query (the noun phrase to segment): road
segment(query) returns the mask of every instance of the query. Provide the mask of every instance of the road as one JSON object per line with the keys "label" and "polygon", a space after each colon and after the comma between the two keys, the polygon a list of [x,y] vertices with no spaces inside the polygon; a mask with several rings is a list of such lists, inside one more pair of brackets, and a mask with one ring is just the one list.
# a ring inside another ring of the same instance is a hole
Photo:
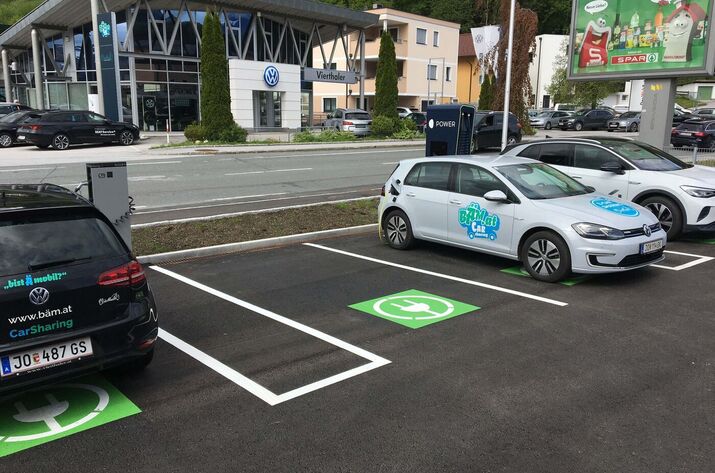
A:
{"label": "road", "polygon": [[[423,147],[333,151],[200,156],[156,156],[124,150],[124,158],[128,163],[130,195],[134,198],[137,211],[133,220],[135,224],[237,212],[256,209],[377,195],[380,187],[399,160],[423,155]],[[48,182],[72,188],[87,178],[84,163],[91,160],[96,153],[116,153],[124,149],[118,147],[84,147],[77,150],[81,157],[79,162],[0,167],[0,183],[27,183]]]}

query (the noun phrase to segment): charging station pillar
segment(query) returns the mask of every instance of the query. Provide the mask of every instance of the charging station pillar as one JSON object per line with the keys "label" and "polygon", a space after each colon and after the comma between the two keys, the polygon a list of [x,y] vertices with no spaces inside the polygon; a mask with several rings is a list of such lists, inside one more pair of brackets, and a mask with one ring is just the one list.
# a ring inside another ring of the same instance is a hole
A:
{"label": "charging station pillar", "polygon": [[89,196],[90,201],[112,222],[131,251],[131,216],[132,212],[128,189],[128,179],[126,162],[115,162],[113,163],[87,163],[86,167]]}
{"label": "charging station pillar", "polygon": [[670,146],[673,118],[673,111],[675,103],[675,95],[677,86],[676,79],[672,78],[648,79],[644,82],[643,102],[643,111],[640,123],[639,140],[660,149],[665,149]]}

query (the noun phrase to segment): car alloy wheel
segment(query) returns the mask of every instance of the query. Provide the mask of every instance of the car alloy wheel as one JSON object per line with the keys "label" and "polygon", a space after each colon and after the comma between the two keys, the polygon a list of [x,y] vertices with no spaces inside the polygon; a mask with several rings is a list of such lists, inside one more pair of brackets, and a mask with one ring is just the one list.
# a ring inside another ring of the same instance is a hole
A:
{"label": "car alloy wheel", "polygon": [[552,128],[552,124],[550,122],[546,122],[545,127],[544,125],[545,130],[551,130]]}
{"label": "car alloy wheel", "polygon": [[403,250],[408,248],[412,245],[414,240],[411,227],[411,223],[405,213],[400,210],[394,210],[388,214],[385,220],[384,229],[385,236],[389,245],[393,248]]}
{"label": "car alloy wheel", "polygon": [[64,150],[68,148],[70,143],[68,138],[67,135],[61,134],[57,134],[53,139],[53,147],[57,150]]}
{"label": "car alloy wheel", "polygon": [[517,138],[514,136],[509,136],[507,141],[507,145],[513,145],[517,143]]}
{"label": "car alloy wheel", "polygon": [[559,250],[551,241],[544,239],[535,240],[529,247],[528,252],[528,263],[533,271],[540,275],[549,276],[558,271],[561,263],[561,255]]}
{"label": "car alloy wheel", "polygon": [[120,141],[122,145],[127,146],[132,145],[134,142],[134,136],[131,131],[126,130],[121,133],[120,137]]}
{"label": "car alloy wheel", "polygon": [[658,202],[653,202],[646,204],[646,208],[650,210],[658,219],[664,231],[669,232],[673,226],[673,213],[667,206],[662,203]]}
{"label": "car alloy wheel", "polygon": [[574,129],[577,131],[582,131],[583,129],[583,124],[579,122],[578,122],[574,125]]}
{"label": "car alloy wheel", "polygon": [[12,146],[13,142],[12,137],[8,134],[0,134],[0,147],[6,148]]}
{"label": "car alloy wheel", "polygon": [[639,128],[637,123],[634,123],[630,125],[629,131],[632,132],[638,132]]}

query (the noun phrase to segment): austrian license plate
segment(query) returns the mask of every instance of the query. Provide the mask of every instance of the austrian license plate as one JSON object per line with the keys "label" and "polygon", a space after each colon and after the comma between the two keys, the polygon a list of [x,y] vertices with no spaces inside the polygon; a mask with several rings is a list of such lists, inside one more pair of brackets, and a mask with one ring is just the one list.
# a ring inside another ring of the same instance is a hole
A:
{"label": "austrian license plate", "polygon": [[367,126],[363,124],[358,124],[354,126],[357,128],[364,128]]}
{"label": "austrian license plate", "polygon": [[82,338],[37,348],[0,357],[0,373],[2,377],[8,376],[73,360],[93,355],[91,337]]}
{"label": "austrian license plate", "polygon": [[609,123],[609,127],[612,128],[616,128],[619,126],[616,124],[611,123],[610,125]]}
{"label": "austrian license plate", "polygon": [[650,242],[642,243],[640,249],[640,254],[647,254],[655,252],[663,248],[663,240],[657,240]]}
{"label": "austrian license plate", "polygon": [[18,135],[17,138],[19,140],[25,140],[25,135]]}
{"label": "austrian license plate", "polygon": [[684,136],[693,136],[693,133],[689,132],[679,132],[679,135]]}

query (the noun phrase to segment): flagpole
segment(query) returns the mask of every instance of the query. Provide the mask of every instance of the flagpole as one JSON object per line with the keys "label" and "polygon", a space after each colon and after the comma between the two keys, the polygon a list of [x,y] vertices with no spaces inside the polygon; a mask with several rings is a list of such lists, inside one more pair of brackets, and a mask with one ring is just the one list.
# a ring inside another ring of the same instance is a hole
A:
{"label": "flagpole", "polygon": [[516,0],[511,0],[511,5],[508,38],[508,47],[506,52],[507,56],[506,61],[507,61],[506,68],[505,86],[504,105],[502,131],[501,149],[504,150],[507,145],[509,122],[509,111],[511,87],[512,63],[513,42],[514,36],[514,27],[515,5]]}

